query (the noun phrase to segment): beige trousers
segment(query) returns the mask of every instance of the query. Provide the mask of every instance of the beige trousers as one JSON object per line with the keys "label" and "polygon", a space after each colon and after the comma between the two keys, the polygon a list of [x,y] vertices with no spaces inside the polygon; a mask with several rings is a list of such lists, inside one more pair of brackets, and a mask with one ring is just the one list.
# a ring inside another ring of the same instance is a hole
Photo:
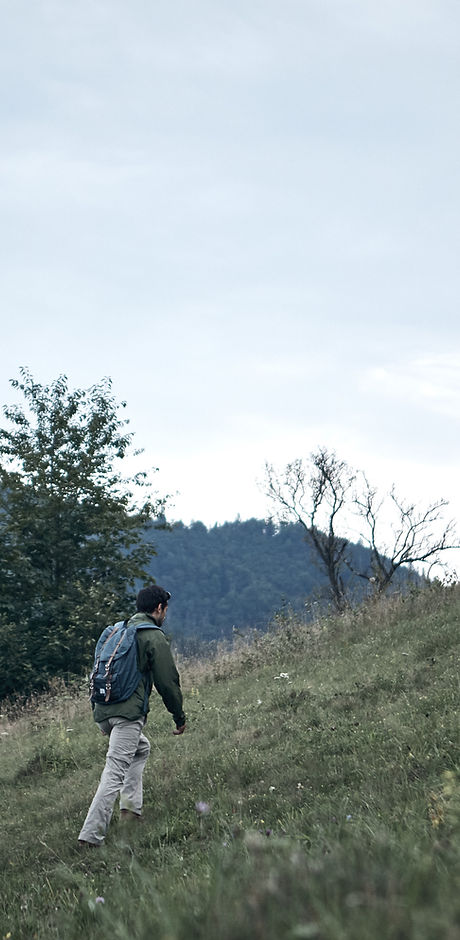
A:
{"label": "beige trousers", "polygon": [[110,822],[116,798],[120,794],[120,807],[141,815],[143,799],[142,774],[150,751],[150,743],[142,732],[144,720],[132,721],[119,717],[110,718],[99,724],[101,731],[109,736],[109,745],[104,769],[95,795],[78,838],[84,841],[99,845],[103,842]]}

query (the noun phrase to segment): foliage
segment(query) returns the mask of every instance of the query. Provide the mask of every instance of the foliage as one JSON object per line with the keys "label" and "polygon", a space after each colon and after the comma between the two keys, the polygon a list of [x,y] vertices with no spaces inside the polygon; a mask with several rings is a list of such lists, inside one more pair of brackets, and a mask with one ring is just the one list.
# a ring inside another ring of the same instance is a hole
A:
{"label": "foliage", "polygon": [[[111,382],[107,378],[88,389],[70,390],[65,375],[46,386],[35,382],[29,371],[22,369],[21,380],[12,381],[13,388],[22,393],[24,404],[3,408],[8,427],[0,429],[0,615],[2,622],[2,643],[0,647],[0,697],[13,692],[24,693],[41,686],[54,674],[79,673],[87,663],[95,638],[110,617],[121,615],[131,602],[136,578],[146,579],[145,567],[155,548],[140,538],[148,521],[163,508],[163,501],[151,499],[146,473],[125,481],[118,467],[130,451],[132,435],[126,431],[127,421],[119,418],[119,407],[111,393]],[[148,489],[136,503],[135,494],[143,484]]]}
{"label": "foliage", "polygon": [[368,601],[358,609],[305,626],[291,618],[288,639],[285,626],[235,650],[233,660],[182,664],[188,723],[188,733],[177,739],[159,697],[147,732],[154,744],[145,775],[145,825],[124,828],[115,812],[105,848],[81,854],[75,840],[103,764],[106,744],[91,722],[87,704],[75,698],[42,699],[35,710],[3,725],[1,734],[3,839],[0,848],[0,935],[16,940],[132,939],[187,940],[268,940],[314,938],[321,940],[395,940],[458,940],[460,933],[460,756],[458,730],[459,587],[434,584],[423,591]]}

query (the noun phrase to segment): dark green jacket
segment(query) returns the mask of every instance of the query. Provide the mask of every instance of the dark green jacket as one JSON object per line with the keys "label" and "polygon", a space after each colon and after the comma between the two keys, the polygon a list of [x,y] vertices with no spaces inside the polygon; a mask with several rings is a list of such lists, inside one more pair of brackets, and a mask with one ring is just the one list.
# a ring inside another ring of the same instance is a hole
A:
{"label": "dark green jacket", "polygon": [[[153,685],[162,698],[165,706],[172,715],[177,727],[183,725],[185,721],[179,675],[172,656],[169,643],[163,631],[157,627],[148,613],[137,613],[129,620],[129,624],[152,624],[152,629],[142,629],[137,632],[139,671],[147,673],[149,688]],[[142,678],[137,688],[130,698],[124,702],[113,704],[96,703],[93,712],[95,721],[100,722],[111,717],[123,717],[130,720],[136,720],[144,715],[145,682]]]}

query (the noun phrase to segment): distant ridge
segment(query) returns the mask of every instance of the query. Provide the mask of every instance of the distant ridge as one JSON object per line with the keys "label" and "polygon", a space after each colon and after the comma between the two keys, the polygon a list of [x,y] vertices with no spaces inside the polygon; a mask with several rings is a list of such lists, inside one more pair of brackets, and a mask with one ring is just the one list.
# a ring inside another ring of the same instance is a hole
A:
{"label": "distant ridge", "polygon": [[[188,526],[180,522],[174,525],[171,530],[152,527],[150,537],[157,551],[148,568],[157,582],[166,586],[173,596],[168,614],[168,629],[179,644],[192,652],[194,645],[232,636],[235,628],[241,632],[248,628],[264,629],[277,611],[289,604],[290,609],[308,616],[327,606],[328,600],[327,580],[318,565],[310,547],[305,541],[302,526],[294,524],[276,525],[253,518],[245,521],[226,522],[208,529],[202,522],[197,521]],[[370,553],[362,544],[350,547],[355,568],[365,568]],[[358,602],[363,596],[366,584],[358,579],[359,583],[353,586]]]}

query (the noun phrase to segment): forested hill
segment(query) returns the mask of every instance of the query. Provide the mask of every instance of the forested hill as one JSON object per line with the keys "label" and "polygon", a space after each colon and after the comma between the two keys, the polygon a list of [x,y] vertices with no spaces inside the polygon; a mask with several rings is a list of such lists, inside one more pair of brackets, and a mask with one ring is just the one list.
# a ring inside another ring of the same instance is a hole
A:
{"label": "forested hill", "polygon": [[[156,582],[171,591],[172,597],[168,613],[168,630],[180,644],[186,639],[190,650],[190,639],[196,637],[205,641],[231,636],[234,627],[242,631],[249,627],[265,628],[275,612],[287,604],[299,611],[316,601],[325,600],[326,580],[318,568],[300,525],[288,524],[278,527],[255,518],[245,521],[228,522],[208,529],[202,522],[195,522],[188,526],[178,522],[171,530],[151,528],[150,537],[158,553],[148,567]],[[363,546],[357,545],[351,548],[356,567],[365,567],[369,552]]]}

